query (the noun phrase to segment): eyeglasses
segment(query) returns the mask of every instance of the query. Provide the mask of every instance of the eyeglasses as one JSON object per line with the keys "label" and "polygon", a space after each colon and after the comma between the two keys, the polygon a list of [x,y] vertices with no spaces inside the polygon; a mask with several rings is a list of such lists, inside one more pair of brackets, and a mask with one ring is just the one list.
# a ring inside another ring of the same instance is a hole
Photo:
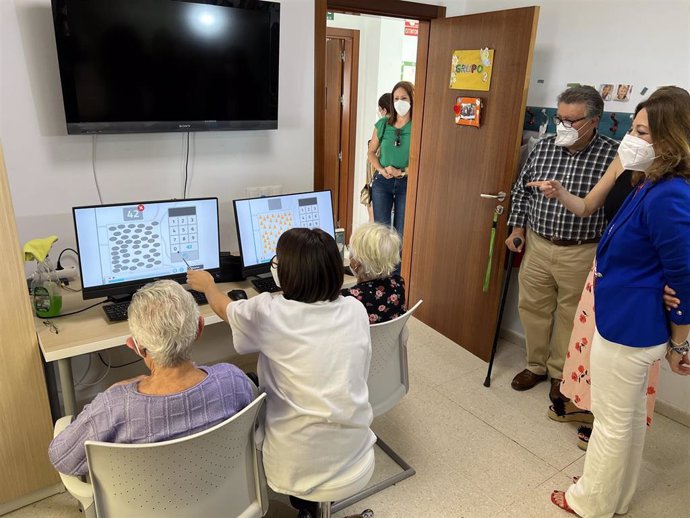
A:
{"label": "eyeglasses", "polygon": [[278,268],[278,264],[277,255],[274,255],[271,260],[270,263],[271,267],[275,268],[276,269]]}
{"label": "eyeglasses", "polygon": [[564,120],[557,116],[554,116],[553,119],[554,124],[557,125],[562,123],[564,127],[569,128],[571,128],[573,124],[574,124],[583,120],[587,119],[587,117],[582,117],[578,119],[574,120]]}
{"label": "eyeglasses", "polygon": [[57,334],[59,333],[58,329],[55,324],[51,321],[47,320],[44,320],[43,323],[46,327],[48,327],[51,332],[55,334]]}
{"label": "eyeglasses", "polygon": [[397,128],[395,131],[395,137],[394,146],[397,147],[401,146],[401,129]]}

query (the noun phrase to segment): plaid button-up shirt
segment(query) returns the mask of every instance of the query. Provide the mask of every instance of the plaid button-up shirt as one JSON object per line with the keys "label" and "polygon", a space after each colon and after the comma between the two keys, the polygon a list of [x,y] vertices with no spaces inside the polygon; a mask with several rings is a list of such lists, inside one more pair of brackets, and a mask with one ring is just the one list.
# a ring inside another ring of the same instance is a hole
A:
{"label": "plaid button-up shirt", "polygon": [[617,153],[618,142],[610,138],[597,133],[586,148],[572,155],[566,148],[555,145],[555,137],[548,137],[539,141],[530,154],[511,192],[511,212],[508,221],[509,226],[528,227],[538,234],[547,238],[578,241],[595,239],[601,236],[607,223],[603,210],[599,210],[590,217],[580,218],[564,208],[558,200],[545,198],[537,187],[526,187],[527,182],[550,180],[558,180],[571,193],[579,197],[585,197],[602,176]]}

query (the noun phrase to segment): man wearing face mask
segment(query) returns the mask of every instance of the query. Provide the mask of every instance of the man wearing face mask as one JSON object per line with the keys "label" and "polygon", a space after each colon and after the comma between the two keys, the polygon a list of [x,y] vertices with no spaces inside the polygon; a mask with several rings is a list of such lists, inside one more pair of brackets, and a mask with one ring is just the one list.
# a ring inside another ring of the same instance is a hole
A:
{"label": "man wearing face mask", "polygon": [[368,149],[368,158],[376,171],[371,188],[371,193],[375,222],[394,227],[402,238],[404,226],[406,194],[413,106],[414,87],[410,82],[402,81],[395,85],[392,91],[392,112],[377,122]]}
{"label": "man wearing face mask", "polygon": [[556,200],[543,197],[538,187],[527,186],[531,182],[559,181],[573,194],[583,197],[594,187],[616,155],[618,145],[616,141],[598,133],[597,129],[603,110],[603,100],[594,88],[586,86],[568,89],[559,96],[557,113],[554,118],[557,134],[539,141],[529,156],[512,191],[511,213],[507,224],[514,228],[505,243],[514,253],[526,249],[519,276],[519,314],[525,333],[527,356],[527,367],[515,376],[511,384],[512,388],[519,391],[531,389],[539,382],[551,378],[550,398],[555,403],[562,399],[559,388],[574,317],[581,291],[590,270],[596,247],[606,225],[606,217],[601,209],[585,219],[571,213]]}

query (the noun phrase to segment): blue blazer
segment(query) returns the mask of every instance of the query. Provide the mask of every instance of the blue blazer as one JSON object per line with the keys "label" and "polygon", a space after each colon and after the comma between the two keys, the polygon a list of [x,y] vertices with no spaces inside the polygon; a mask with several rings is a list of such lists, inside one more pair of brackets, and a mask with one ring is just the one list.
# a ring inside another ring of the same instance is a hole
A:
{"label": "blue blazer", "polygon": [[[652,184],[646,183],[638,190],[631,193],[607,228],[598,246],[595,286],[595,315],[597,328],[602,337],[613,342],[634,347],[644,347],[662,344],[668,340],[670,335],[669,323],[690,324],[690,184],[682,178],[670,178]],[[675,290],[682,305],[668,313],[664,307],[662,297],[665,283]]]}

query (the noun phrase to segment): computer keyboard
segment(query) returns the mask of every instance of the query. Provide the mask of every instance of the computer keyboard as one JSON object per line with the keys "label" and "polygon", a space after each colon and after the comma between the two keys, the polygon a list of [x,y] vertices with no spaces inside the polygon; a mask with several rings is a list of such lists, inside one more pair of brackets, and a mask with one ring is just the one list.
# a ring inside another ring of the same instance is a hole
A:
{"label": "computer keyboard", "polygon": [[[128,308],[131,301],[125,301],[121,302],[113,303],[102,306],[103,309],[109,321],[114,322],[126,321],[128,317]],[[189,290],[198,305],[208,304],[205,294],[197,291]]]}
{"label": "computer keyboard", "polygon": [[274,279],[271,277],[252,279],[251,282],[260,293],[267,292],[273,293],[281,290],[281,288],[276,285]]}

